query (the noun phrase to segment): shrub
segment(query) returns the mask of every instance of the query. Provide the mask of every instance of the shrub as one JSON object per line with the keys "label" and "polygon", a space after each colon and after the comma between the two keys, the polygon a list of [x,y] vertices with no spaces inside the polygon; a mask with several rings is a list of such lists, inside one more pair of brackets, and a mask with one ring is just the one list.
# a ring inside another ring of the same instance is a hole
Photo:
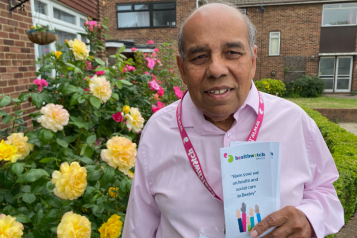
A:
{"label": "shrub", "polygon": [[292,97],[317,97],[321,95],[324,89],[324,81],[321,79],[315,76],[308,76],[304,75],[298,79],[297,80],[290,83],[287,83],[286,87],[288,91],[287,94],[291,96]]}
{"label": "shrub", "polygon": [[254,82],[258,90],[262,92],[268,93],[273,95],[282,97],[285,93],[286,89],[284,83],[279,80],[278,80],[267,78],[268,79],[263,79]]}
{"label": "shrub", "polygon": [[333,157],[340,175],[339,179],[333,183],[335,188],[344,209],[345,223],[347,223],[357,209],[357,175],[357,136],[349,132],[337,125],[329,121],[318,112],[308,108],[302,107],[316,123],[320,130]]}
{"label": "shrub", "polygon": [[[95,57],[97,51],[104,48],[99,36],[105,37],[106,24],[95,24],[91,21],[86,24],[86,36],[90,41],[90,52],[84,43],[79,40],[67,41],[63,51],[59,45],[57,51],[46,55],[37,61],[39,68],[34,85],[30,87],[30,92],[21,94],[18,98],[11,98],[6,95],[0,95],[0,108],[12,104],[16,107],[12,115],[0,109],[3,124],[8,124],[12,126],[0,131],[1,140],[0,145],[0,214],[16,218],[17,223],[13,223],[18,234],[28,238],[35,238],[69,237],[68,232],[75,232],[79,236],[85,238],[96,237],[108,237],[108,234],[98,234],[108,232],[107,226],[115,223],[115,235],[120,235],[125,216],[134,170],[137,144],[145,121],[157,110],[178,99],[176,95],[179,89],[174,89],[173,85],[181,85],[173,71],[162,65],[156,54],[160,50],[155,48],[155,53],[145,54],[138,51],[135,55],[143,61],[134,63],[133,59],[128,59],[122,54],[124,47],[120,48],[116,55],[110,56],[116,59],[115,66],[108,68],[100,58]],[[29,114],[33,119],[33,128],[27,128],[23,119],[22,104],[29,101],[41,111]],[[10,227],[0,227],[0,234]]]}

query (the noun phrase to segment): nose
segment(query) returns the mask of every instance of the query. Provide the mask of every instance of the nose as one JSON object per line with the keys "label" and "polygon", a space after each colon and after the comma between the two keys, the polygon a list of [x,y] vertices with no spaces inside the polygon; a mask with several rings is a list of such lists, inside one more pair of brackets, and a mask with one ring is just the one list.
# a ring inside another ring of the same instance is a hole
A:
{"label": "nose", "polygon": [[207,71],[207,76],[208,78],[217,79],[221,77],[226,76],[228,75],[229,71],[224,62],[224,59],[218,55],[212,55],[211,58],[211,62]]}

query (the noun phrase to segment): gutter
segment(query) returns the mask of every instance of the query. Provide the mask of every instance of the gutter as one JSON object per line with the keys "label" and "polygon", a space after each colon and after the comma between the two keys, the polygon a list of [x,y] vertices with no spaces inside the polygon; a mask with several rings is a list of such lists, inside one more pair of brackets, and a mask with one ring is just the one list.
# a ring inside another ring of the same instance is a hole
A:
{"label": "gutter", "polygon": [[[336,0],[330,1],[332,0],[311,1],[307,0],[306,1],[302,1],[300,0],[300,1],[282,2],[278,2],[264,3],[244,4],[239,4],[231,2],[232,3],[241,8],[244,7],[251,7],[266,6],[270,6],[289,5],[297,5],[310,4],[323,3],[327,3],[331,4],[336,3],[340,3],[355,2],[355,0]],[[199,1],[195,2],[198,3],[198,2]]]}

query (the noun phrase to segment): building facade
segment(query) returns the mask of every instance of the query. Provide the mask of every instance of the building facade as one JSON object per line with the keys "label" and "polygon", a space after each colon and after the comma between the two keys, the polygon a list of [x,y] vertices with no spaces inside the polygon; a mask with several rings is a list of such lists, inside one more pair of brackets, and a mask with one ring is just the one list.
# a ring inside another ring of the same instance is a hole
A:
{"label": "building facade", "polygon": [[[32,25],[48,25],[52,28],[55,28],[58,39],[57,43],[64,44],[65,39],[70,40],[76,38],[86,41],[86,39],[77,33],[85,33],[82,27],[88,16],[96,20],[103,21],[104,17],[103,6],[104,2],[97,0],[90,0],[85,2],[78,0],[61,0],[57,1],[51,0],[32,0],[25,3],[22,8],[16,8],[10,12],[10,8],[19,3],[18,1],[11,1],[11,6],[9,6],[9,0],[0,0],[0,80],[0,93],[16,98],[22,93],[26,93],[36,78],[36,69],[35,60],[42,55],[55,51],[55,43],[43,46],[32,43],[28,38],[27,33],[31,28]],[[35,111],[36,109],[31,102],[21,103],[21,108],[24,112],[23,120],[24,118],[27,127],[31,127],[31,118],[27,117],[28,114]],[[8,113],[12,113],[15,107],[11,104],[6,107],[1,109]],[[9,127],[7,125],[1,125],[0,129]]]}

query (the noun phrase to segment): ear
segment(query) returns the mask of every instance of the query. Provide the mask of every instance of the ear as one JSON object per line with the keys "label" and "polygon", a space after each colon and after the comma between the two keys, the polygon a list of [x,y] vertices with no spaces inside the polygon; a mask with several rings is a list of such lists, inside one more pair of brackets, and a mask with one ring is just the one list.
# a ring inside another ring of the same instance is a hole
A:
{"label": "ear", "polygon": [[251,77],[249,78],[253,79],[255,75],[256,69],[257,53],[257,48],[258,48],[255,44],[253,48],[253,53],[254,53],[251,57],[251,63],[252,63],[251,67],[252,65],[251,70]]}
{"label": "ear", "polygon": [[181,78],[184,84],[187,85],[186,77],[185,76],[185,72],[183,58],[182,61],[180,55],[177,55],[176,58],[177,62],[177,66],[178,66],[180,72]]}

